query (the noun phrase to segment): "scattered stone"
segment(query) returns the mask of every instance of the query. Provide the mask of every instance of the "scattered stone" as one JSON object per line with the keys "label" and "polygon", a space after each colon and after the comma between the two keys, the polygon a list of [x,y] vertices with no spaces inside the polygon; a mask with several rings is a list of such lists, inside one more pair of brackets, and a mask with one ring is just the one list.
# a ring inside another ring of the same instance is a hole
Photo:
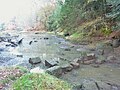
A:
{"label": "scattered stone", "polygon": [[59,66],[54,66],[52,67],[47,69],[46,72],[57,77],[61,76],[62,74],[62,68]]}
{"label": "scattered stone", "polygon": [[34,33],[37,34],[41,34],[38,32]]}
{"label": "scattered stone", "polygon": [[73,66],[69,64],[66,64],[61,66],[62,70],[64,73],[67,72],[71,71],[73,68]]}
{"label": "scattered stone", "polygon": [[89,60],[96,59],[95,54],[93,53],[91,53],[86,55],[88,56],[84,59]]}
{"label": "scattered stone", "polygon": [[72,65],[74,69],[76,69],[80,67],[80,64],[75,62],[71,62],[70,64]]}
{"label": "scattered stone", "polygon": [[33,42],[37,42],[39,41],[35,41]]}
{"label": "scattered stone", "polygon": [[6,44],[6,47],[11,46],[11,44]]}
{"label": "scattered stone", "polygon": [[92,59],[90,60],[83,60],[83,62],[82,63],[86,65],[88,65],[93,63],[97,60],[96,59]]}
{"label": "scattered stone", "polygon": [[77,58],[73,60],[73,62],[81,64],[80,63],[85,59],[82,57],[78,58]]}
{"label": "scattered stone", "polygon": [[23,58],[23,55],[17,55],[17,57],[19,57]]}
{"label": "scattered stone", "polygon": [[45,66],[50,67],[52,67],[58,65],[59,61],[55,60],[45,60]]}
{"label": "scattered stone", "polygon": [[29,44],[30,46],[32,43],[32,41],[30,41]]}
{"label": "scattered stone", "polygon": [[70,48],[66,48],[63,50],[67,51],[71,51],[71,49]]}
{"label": "scattered stone", "polygon": [[37,67],[32,69],[31,68],[30,73],[44,73],[46,71],[40,68],[41,67]]}
{"label": "scattered stone", "polygon": [[18,43],[19,45],[22,44],[24,38],[23,38],[19,40]]}
{"label": "scattered stone", "polygon": [[41,63],[41,59],[38,57],[34,57],[36,58],[29,58],[29,63],[33,64],[32,65]]}
{"label": "scattered stone", "polygon": [[44,37],[44,40],[48,40],[49,38],[48,37]]}

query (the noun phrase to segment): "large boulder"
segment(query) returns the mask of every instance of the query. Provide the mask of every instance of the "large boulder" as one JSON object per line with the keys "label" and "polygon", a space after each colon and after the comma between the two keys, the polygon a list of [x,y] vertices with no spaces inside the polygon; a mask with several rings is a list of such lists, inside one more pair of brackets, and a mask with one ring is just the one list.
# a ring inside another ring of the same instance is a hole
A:
{"label": "large boulder", "polygon": [[61,66],[63,72],[65,73],[71,71],[73,68],[73,66],[69,64],[65,64]]}
{"label": "large boulder", "polygon": [[46,71],[47,73],[55,76],[58,77],[62,75],[62,68],[59,66],[53,66],[53,67],[46,69]]}
{"label": "large boulder", "polygon": [[32,65],[41,63],[41,61],[40,57],[37,57],[33,58],[29,58],[29,63],[32,64]]}
{"label": "large boulder", "polygon": [[58,65],[59,61],[57,60],[45,60],[45,66],[49,67],[47,68],[52,67]]}

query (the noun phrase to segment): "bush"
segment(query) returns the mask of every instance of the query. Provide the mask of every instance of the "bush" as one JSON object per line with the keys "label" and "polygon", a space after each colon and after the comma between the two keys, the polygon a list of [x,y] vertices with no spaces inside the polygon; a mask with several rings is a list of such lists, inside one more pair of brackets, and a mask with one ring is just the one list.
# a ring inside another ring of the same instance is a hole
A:
{"label": "bush", "polygon": [[48,74],[43,73],[45,74],[29,74],[31,73],[27,74],[18,79],[13,85],[14,90],[71,90],[71,86],[66,82],[60,80],[55,77]]}

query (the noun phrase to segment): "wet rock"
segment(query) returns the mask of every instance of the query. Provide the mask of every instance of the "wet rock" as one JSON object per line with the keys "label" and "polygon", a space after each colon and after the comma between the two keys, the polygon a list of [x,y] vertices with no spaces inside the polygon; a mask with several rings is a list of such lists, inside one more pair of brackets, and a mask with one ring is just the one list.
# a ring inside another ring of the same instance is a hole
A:
{"label": "wet rock", "polygon": [[37,34],[41,34],[38,32],[34,33]]}
{"label": "wet rock", "polygon": [[19,57],[23,58],[23,55],[17,55],[17,57]]}
{"label": "wet rock", "polygon": [[45,60],[45,66],[50,67],[52,67],[58,65],[59,61],[55,60]]}
{"label": "wet rock", "polygon": [[37,42],[39,41],[35,41],[33,42]]}
{"label": "wet rock", "polygon": [[75,62],[70,62],[70,64],[74,67],[72,68],[76,69],[80,67],[80,64]]}
{"label": "wet rock", "polygon": [[65,36],[70,36],[70,34],[69,33],[65,33],[64,36],[67,37]]}
{"label": "wet rock", "polygon": [[48,40],[49,38],[48,37],[44,37],[44,40]]}
{"label": "wet rock", "polygon": [[62,68],[59,66],[54,66],[52,67],[47,69],[46,72],[57,77],[61,76],[62,74]]}
{"label": "wet rock", "polygon": [[33,41],[31,41],[30,40],[29,45],[31,45]]}
{"label": "wet rock", "polygon": [[6,47],[11,46],[11,44],[6,44]]}
{"label": "wet rock", "polygon": [[29,58],[29,63],[32,64],[32,65],[41,63],[41,61],[40,57],[37,57],[33,58]]}
{"label": "wet rock", "polygon": [[70,48],[66,48],[63,50],[67,51],[71,51],[71,49]]}
{"label": "wet rock", "polygon": [[22,44],[24,38],[23,38],[19,40],[18,43],[19,45]]}
{"label": "wet rock", "polygon": [[69,64],[66,64],[61,66],[62,70],[64,73],[67,72],[71,71],[73,68],[73,66]]}

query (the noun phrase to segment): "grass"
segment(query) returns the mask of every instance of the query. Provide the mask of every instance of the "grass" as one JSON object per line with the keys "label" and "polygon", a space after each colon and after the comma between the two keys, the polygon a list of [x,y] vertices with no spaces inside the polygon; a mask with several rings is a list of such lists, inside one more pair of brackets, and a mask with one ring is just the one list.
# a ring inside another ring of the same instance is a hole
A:
{"label": "grass", "polygon": [[66,82],[58,79],[55,77],[45,73],[43,74],[34,74],[30,73],[28,74],[27,74],[18,79],[13,85],[13,90],[71,90],[71,86]]}

